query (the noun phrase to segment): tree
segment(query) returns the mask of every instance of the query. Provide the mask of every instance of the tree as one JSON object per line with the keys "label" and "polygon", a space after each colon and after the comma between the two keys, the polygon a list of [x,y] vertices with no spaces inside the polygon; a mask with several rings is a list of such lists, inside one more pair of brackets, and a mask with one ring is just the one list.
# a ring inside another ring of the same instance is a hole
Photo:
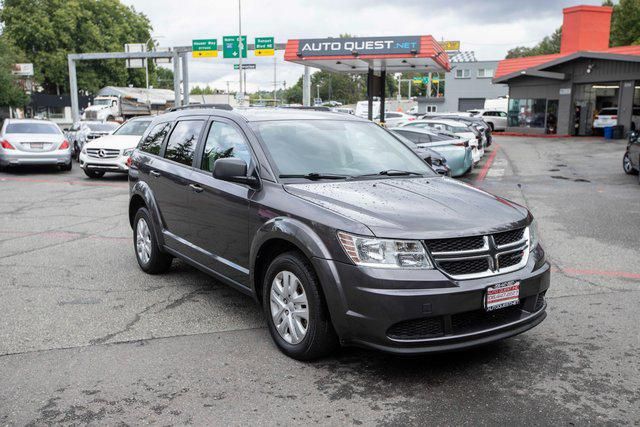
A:
{"label": "tree", "polygon": [[0,107],[22,107],[29,103],[29,98],[16,82],[16,78],[12,75],[11,71],[13,64],[23,59],[23,54],[18,51],[3,35],[0,35]]}
{"label": "tree", "polygon": [[191,89],[190,94],[195,95],[211,95],[216,93],[216,91],[209,86],[207,85],[206,87],[202,88],[198,86],[195,86],[195,87]]}
{"label": "tree", "polygon": [[[67,54],[72,53],[122,51],[124,43],[143,43],[149,39],[152,28],[148,18],[131,7],[127,7],[116,0],[4,0],[0,12],[0,21],[3,25],[4,35],[26,54],[28,61],[34,64],[35,78],[47,93],[57,93],[68,92],[68,75]],[[144,69],[126,69],[123,60],[104,60],[78,62],[78,84],[80,89],[93,93],[107,85],[125,86],[129,84],[143,87],[145,80]],[[155,79],[156,74],[154,65],[150,62],[150,76]]]}
{"label": "tree", "polygon": [[166,68],[160,67],[154,67],[153,73],[150,70],[150,83],[154,88],[163,89],[174,89],[174,74],[172,70]]}
{"label": "tree", "polygon": [[618,4],[614,4],[610,1],[606,1],[602,4],[613,7],[610,41],[611,46],[617,46],[636,45],[640,44],[640,0],[620,0]]}
{"label": "tree", "polygon": [[505,58],[512,58],[542,55],[559,53],[561,44],[562,32],[562,26],[554,31],[550,36],[546,36],[543,40],[533,47],[519,46],[509,50]]}

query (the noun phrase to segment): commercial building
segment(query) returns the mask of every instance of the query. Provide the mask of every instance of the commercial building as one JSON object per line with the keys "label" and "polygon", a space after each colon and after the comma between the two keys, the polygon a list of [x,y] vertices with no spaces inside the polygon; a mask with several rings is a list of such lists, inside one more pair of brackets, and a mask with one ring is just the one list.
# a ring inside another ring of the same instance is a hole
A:
{"label": "commercial building", "polygon": [[612,7],[576,6],[564,9],[564,17],[561,50],[558,54],[508,59],[499,62],[493,83],[506,83],[509,88],[508,131],[535,134],[592,135],[594,118],[602,108],[616,107],[618,123],[627,131],[633,124],[640,125],[640,117],[633,114],[635,106],[640,106],[640,46],[609,47],[610,24]]}

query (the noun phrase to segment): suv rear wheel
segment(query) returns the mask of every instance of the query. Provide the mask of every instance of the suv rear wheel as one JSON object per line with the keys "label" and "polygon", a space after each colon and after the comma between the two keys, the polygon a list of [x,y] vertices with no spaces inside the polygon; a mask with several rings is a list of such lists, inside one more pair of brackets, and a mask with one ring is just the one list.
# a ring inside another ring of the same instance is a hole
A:
{"label": "suv rear wheel", "polygon": [[172,261],[172,256],[161,251],[158,244],[149,212],[146,208],[140,208],[135,215],[133,235],[135,252],[138,263],[141,269],[147,273],[152,274],[156,274],[165,272],[170,268]]}
{"label": "suv rear wheel", "polygon": [[330,354],[337,346],[338,340],[330,319],[317,277],[309,261],[299,252],[292,251],[280,255],[273,260],[269,266],[265,275],[263,287],[263,303],[264,311],[272,338],[281,351],[290,357],[300,360],[309,360],[319,358]]}
{"label": "suv rear wheel", "polygon": [[633,166],[630,158],[628,154],[629,153],[625,153],[623,159],[623,169],[626,174],[637,174],[638,172]]}

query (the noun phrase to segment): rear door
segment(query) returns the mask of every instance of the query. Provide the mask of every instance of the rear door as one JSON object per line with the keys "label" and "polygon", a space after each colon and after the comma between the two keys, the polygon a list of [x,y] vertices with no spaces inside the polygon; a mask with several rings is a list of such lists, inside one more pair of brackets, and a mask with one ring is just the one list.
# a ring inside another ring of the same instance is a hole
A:
{"label": "rear door", "polygon": [[217,159],[233,157],[243,159],[247,164],[250,172],[255,166],[254,158],[245,134],[239,126],[229,119],[214,116],[207,124],[203,139],[198,152],[196,164],[191,180],[194,186],[189,193],[190,218],[192,226],[190,241],[198,248],[197,261],[241,285],[247,286],[249,277],[249,248],[248,227],[249,201],[255,191],[246,185],[219,180],[212,177],[213,165]]}

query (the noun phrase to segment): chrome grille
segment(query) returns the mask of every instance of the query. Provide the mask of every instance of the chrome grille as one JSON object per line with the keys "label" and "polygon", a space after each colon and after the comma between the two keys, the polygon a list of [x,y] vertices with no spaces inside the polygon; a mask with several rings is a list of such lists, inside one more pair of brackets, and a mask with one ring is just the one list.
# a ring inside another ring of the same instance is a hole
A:
{"label": "chrome grille", "polygon": [[527,264],[529,251],[529,228],[522,228],[489,235],[447,239],[427,240],[425,243],[438,268],[453,279],[470,279],[502,274],[518,270]]}
{"label": "chrome grille", "polygon": [[114,149],[87,148],[87,154],[89,157],[106,159],[115,158],[119,157],[120,153],[120,150]]}

